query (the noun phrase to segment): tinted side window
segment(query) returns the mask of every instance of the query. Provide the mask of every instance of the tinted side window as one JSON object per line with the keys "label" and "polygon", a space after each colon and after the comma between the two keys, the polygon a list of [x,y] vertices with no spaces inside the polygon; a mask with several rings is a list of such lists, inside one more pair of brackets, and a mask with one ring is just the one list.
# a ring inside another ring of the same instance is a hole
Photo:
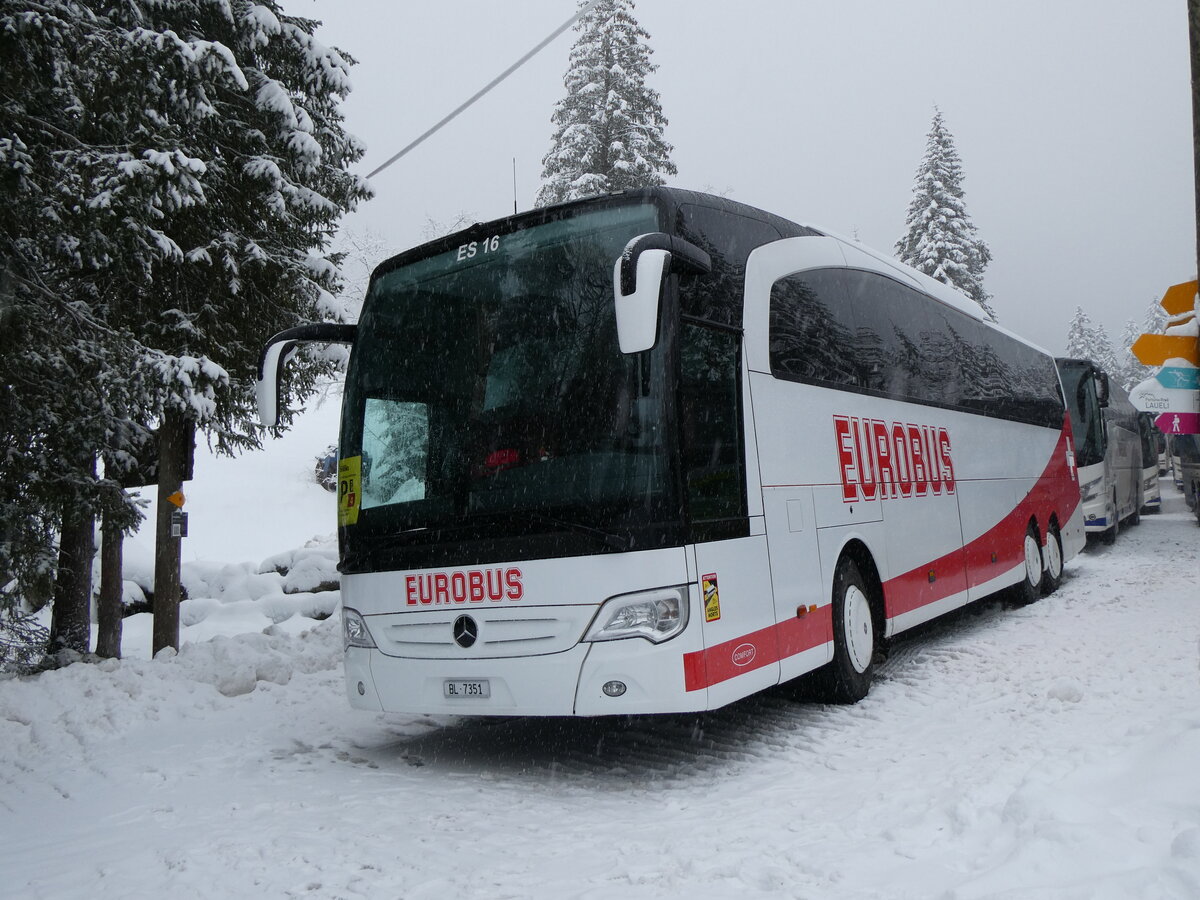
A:
{"label": "tinted side window", "polygon": [[926,300],[926,312],[930,325],[930,330],[922,345],[926,355],[926,394],[930,402],[935,402],[951,407],[959,407],[965,382],[962,361],[963,356],[970,351],[970,344],[966,337],[973,320],[956,310]]}
{"label": "tinted side window", "polygon": [[1013,338],[980,323],[974,323],[973,355],[968,357],[971,364],[966,382],[967,391],[961,405],[965,408],[1016,421],[1056,428],[1061,427],[1064,407],[1053,359]]}
{"label": "tinted side window", "polygon": [[772,288],[769,317],[769,345],[771,373],[778,378],[860,389],[867,385],[864,365],[870,357],[862,353],[854,319],[840,270],[825,269],[805,272],[779,279]]}
{"label": "tinted side window", "polygon": [[780,239],[780,234],[772,225],[733,213],[690,204],[680,206],[678,221],[679,235],[709,253],[713,263],[713,272],[701,275],[687,273],[680,276],[680,300],[683,314],[724,325],[741,327],[745,268],[748,255],[757,247]]}
{"label": "tinted side window", "polygon": [[949,375],[938,366],[932,365],[931,357],[936,353],[945,324],[935,316],[927,297],[886,277],[865,271],[845,271],[843,275],[857,327],[857,335],[867,377],[867,386],[871,391],[890,398],[920,402],[942,402],[943,385]]}
{"label": "tinted side window", "polygon": [[962,360],[963,372],[963,382],[959,404],[964,409],[981,413],[998,412],[1009,407],[1012,396],[1008,364],[992,337],[993,333],[979,322],[973,321],[966,328],[967,346]]}
{"label": "tinted side window", "polygon": [[1064,413],[1064,404],[1053,360],[1035,349],[1002,335],[1011,350],[1013,361],[1011,365],[1014,399],[1018,406],[1017,416],[1023,421],[1055,428],[1061,427]]}
{"label": "tinted side window", "polygon": [[951,408],[1056,428],[1062,425],[1063,405],[1053,360],[1021,342],[900,282],[874,272],[825,268],[782,278],[772,289],[770,316],[770,357],[773,376],[849,389],[904,401]]}

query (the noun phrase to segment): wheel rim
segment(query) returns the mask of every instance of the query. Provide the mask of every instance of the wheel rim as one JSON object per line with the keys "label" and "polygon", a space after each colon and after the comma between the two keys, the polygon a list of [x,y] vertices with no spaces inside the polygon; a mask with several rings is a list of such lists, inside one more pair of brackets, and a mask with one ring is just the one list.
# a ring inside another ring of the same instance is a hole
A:
{"label": "wheel rim", "polygon": [[1042,571],[1042,564],[1040,551],[1036,537],[1032,534],[1026,534],[1024,548],[1025,552],[1026,572],[1028,583],[1032,586],[1036,586],[1040,583]]}
{"label": "wheel rim", "polygon": [[1063,566],[1062,555],[1058,537],[1055,532],[1051,532],[1048,538],[1046,546],[1047,568],[1051,578],[1056,580],[1060,577]]}
{"label": "wheel rim", "polygon": [[847,588],[844,598],[844,631],[848,656],[853,668],[860,673],[865,672],[870,665],[874,650],[873,629],[869,603],[866,596],[857,586],[852,585]]}

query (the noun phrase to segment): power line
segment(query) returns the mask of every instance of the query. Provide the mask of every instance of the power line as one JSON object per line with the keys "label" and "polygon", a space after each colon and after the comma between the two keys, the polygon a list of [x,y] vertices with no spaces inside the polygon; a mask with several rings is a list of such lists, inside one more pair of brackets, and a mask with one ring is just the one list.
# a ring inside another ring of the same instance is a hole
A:
{"label": "power line", "polygon": [[466,101],[421,135],[367,175],[368,180],[387,168],[438,131],[499,84],[562,33],[573,25],[597,4],[600,0],[591,0],[585,6],[528,52]]}

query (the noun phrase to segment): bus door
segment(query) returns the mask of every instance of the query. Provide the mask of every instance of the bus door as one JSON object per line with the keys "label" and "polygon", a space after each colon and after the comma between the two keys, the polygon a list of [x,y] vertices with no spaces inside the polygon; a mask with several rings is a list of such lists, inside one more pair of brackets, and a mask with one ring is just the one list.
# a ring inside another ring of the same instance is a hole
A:
{"label": "bus door", "polygon": [[680,332],[680,423],[682,455],[695,576],[700,585],[700,614],[705,650],[685,657],[685,675],[688,691],[707,687],[709,708],[715,708],[779,682],[779,669],[766,538],[762,517],[752,420],[743,399],[747,395],[740,333],[686,321]]}

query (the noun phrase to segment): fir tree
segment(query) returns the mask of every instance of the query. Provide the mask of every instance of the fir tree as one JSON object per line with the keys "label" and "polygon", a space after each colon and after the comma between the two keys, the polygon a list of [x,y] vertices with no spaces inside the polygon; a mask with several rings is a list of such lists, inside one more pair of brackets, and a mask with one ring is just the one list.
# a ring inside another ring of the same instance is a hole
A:
{"label": "fir tree", "polygon": [[1134,355],[1130,349],[1133,343],[1142,332],[1135,320],[1130,319],[1125,323],[1120,340],[1114,349],[1115,363],[1115,372],[1117,380],[1126,391],[1130,390],[1140,382],[1153,374],[1153,369],[1142,364]]}
{"label": "fir tree", "polygon": [[1091,346],[1093,327],[1090,319],[1081,306],[1077,306],[1069,325],[1067,337],[1066,356],[1070,358],[1081,359],[1088,359],[1091,351]]}
{"label": "fir tree", "polygon": [[595,195],[660,184],[677,171],[669,156],[673,148],[664,138],[665,119],[657,92],[646,85],[646,77],[658,68],[650,62],[649,34],[639,26],[633,14],[634,0],[601,0],[574,26],[579,35],[572,49],[564,83],[567,94],[557,105],[551,119],[555,129],[550,152],[543,158],[543,183],[535,202],[541,206]]}
{"label": "fir tree", "polygon": [[941,112],[936,108],[927,138],[926,151],[914,180],[913,197],[907,212],[905,235],[894,245],[897,259],[957,289],[979,304],[989,319],[996,322],[996,316],[990,304],[991,296],[983,287],[983,273],[991,258],[989,247],[976,235],[976,228],[967,216],[964,199],[962,167],[952,136],[946,127]]}
{"label": "fir tree", "polygon": [[[0,456],[0,598],[26,595],[53,575],[55,534],[85,515],[114,511],[128,528],[138,515],[114,477],[141,456],[151,424],[205,427],[219,450],[231,451],[258,443],[249,388],[259,348],[273,332],[301,321],[339,318],[337,261],[325,248],[340,216],[369,194],[365,184],[345,171],[363,149],[341,126],[340,100],[349,90],[348,59],[314,40],[315,21],[286,16],[273,0],[92,0],[47,0],[36,5],[0,0],[0,207],[0,385],[0,431],[6,451]],[[297,370],[289,386],[300,397],[311,391],[323,366],[312,360]]]}
{"label": "fir tree", "polygon": [[1105,328],[1101,325],[1094,324],[1081,306],[1077,306],[1068,330],[1067,345],[1067,357],[1090,360],[1119,383],[1120,376],[1117,357]]}

